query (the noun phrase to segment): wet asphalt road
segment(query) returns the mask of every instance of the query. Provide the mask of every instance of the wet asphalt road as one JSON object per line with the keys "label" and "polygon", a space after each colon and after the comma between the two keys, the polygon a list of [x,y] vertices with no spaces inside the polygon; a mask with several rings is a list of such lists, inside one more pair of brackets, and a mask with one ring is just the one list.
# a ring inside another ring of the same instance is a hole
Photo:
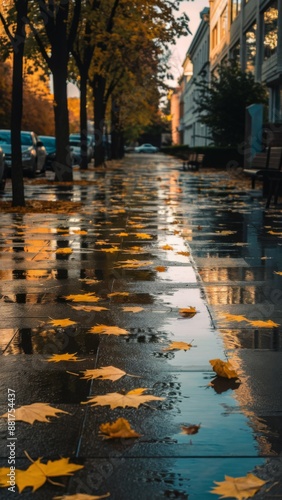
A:
{"label": "wet asphalt road", "polygon": [[[176,498],[208,500],[217,496],[210,493],[215,481],[223,481],[225,475],[243,476],[250,472],[277,484],[268,492],[259,493],[255,498],[276,498],[281,493],[282,409],[281,327],[282,321],[282,206],[265,211],[260,190],[250,191],[250,181],[219,171],[181,172],[179,161],[160,155],[128,155],[123,162],[108,165],[108,169],[75,174],[76,183],[64,186],[36,180],[26,182],[26,199],[82,202],[82,207],[72,213],[1,214],[0,266],[1,308],[0,330],[1,364],[0,385],[1,389],[0,414],[7,412],[8,389],[15,391],[17,406],[43,402],[67,412],[48,422],[16,423],[16,446],[17,468],[24,469],[30,465],[24,451],[34,460],[41,456],[44,462],[66,456],[85,467],[68,480],[60,478],[65,488],[47,483],[32,495],[33,499],[52,499],[58,495],[79,493],[102,495],[109,492],[110,498],[121,500]],[[165,399],[135,408],[90,407],[86,398],[113,392],[129,391],[139,387],[148,388],[148,393]],[[137,439],[103,440],[99,434],[99,425],[112,421],[124,416],[141,436]],[[81,371],[112,365],[129,373],[117,381],[81,379]],[[230,359],[241,377],[239,381],[220,379],[212,370],[209,359]],[[7,420],[0,418],[1,467],[7,467],[8,439]],[[89,333],[91,328],[101,324],[126,329],[125,335]],[[52,354],[75,354],[81,361],[48,362]],[[191,350],[164,351],[172,341],[192,343]],[[21,495],[1,489],[2,498],[31,498],[31,489],[26,488]],[[191,436],[182,433],[182,427],[190,424],[200,425],[199,433]],[[179,308],[195,307],[197,312],[192,318],[182,318]],[[67,296],[96,293],[97,302],[88,302],[85,295],[75,302]],[[76,323],[69,326],[54,326],[52,320],[70,319]],[[89,312],[73,308],[87,305],[106,308]],[[11,188],[8,182],[2,200],[10,200]]]}

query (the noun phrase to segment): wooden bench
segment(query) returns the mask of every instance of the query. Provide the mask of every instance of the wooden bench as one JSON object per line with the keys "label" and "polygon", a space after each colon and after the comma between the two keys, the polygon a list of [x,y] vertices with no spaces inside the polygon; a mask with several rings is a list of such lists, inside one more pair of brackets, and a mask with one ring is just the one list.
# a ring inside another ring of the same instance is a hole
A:
{"label": "wooden bench", "polygon": [[267,198],[266,207],[267,209],[269,206],[272,198],[274,195],[274,204],[278,203],[277,202],[282,179],[282,174],[281,170],[282,164],[282,146],[277,147],[275,146],[269,146],[265,152],[256,154],[252,161],[251,168],[244,169],[243,172],[247,175],[251,177],[252,185],[254,189],[256,180],[262,180],[263,184],[263,196]]}
{"label": "wooden bench", "polygon": [[192,152],[187,156],[187,158],[183,160],[183,170],[186,171],[198,171],[203,162],[204,158],[204,154],[200,153]]}

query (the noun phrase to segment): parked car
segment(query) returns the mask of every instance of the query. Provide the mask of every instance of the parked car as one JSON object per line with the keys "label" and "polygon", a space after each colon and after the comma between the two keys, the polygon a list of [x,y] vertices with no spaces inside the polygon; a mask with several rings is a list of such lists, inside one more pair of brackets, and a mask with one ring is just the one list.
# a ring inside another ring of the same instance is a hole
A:
{"label": "parked car", "polygon": [[[22,163],[23,170],[29,174],[30,176],[34,177],[37,171],[41,171],[44,167],[46,156],[46,150],[42,142],[38,140],[37,136],[34,132],[30,131],[22,131],[21,134]],[[7,168],[8,175],[10,175],[12,159],[11,161],[11,130],[0,130],[0,146],[5,154],[5,164]]]}
{"label": "parked car", "polygon": [[69,145],[73,160],[73,164],[77,165],[81,165],[81,160],[82,162],[81,155],[81,145],[80,140],[70,140]]}
{"label": "parked car", "polygon": [[2,149],[0,147],[0,191],[3,191],[5,187],[6,179],[6,173],[5,158],[5,154],[4,154]]}
{"label": "parked car", "polygon": [[52,164],[56,157],[56,138],[52,136],[46,136],[40,135],[38,138],[43,144],[46,150],[46,157],[45,161],[44,170],[53,170]]}
{"label": "parked car", "polygon": [[[89,163],[94,156],[94,145],[95,147],[94,141],[94,137],[91,135],[87,135],[87,160]],[[79,147],[80,147],[81,139],[80,133],[71,133],[69,137],[70,141],[75,141],[79,143]]]}
{"label": "parked car", "polygon": [[157,153],[159,149],[156,147],[148,143],[146,143],[144,144],[134,148],[134,151],[137,153]]}

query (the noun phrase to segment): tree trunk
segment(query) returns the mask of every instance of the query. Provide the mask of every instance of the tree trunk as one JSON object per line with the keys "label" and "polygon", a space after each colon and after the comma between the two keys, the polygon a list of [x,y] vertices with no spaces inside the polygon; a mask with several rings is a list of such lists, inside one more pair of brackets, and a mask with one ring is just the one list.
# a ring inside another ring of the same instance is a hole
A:
{"label": "tree trunk", "polygon": [[105,151],[103,138],[104,134],[104,124],[105,120],[106,104],[104,100],[106,83],[105,78],[98,75],[94,77],[92,85],[94,101],[94,112],[95,146],[95,154],[94,152],[95,167],[105,164]]}
{"label": "tree trunk", "polygon": [[67,100],[67,58],[61,57],[63,58],[59,58],[58,64],[53,65],[54,104],[55,127],[56,147],[56,160],[53,165],[55,172],[55,181],[73,181],[72,166],[69,142],[69,126]]}
{"label": "tree trunk", "polygon": [[23,91],[23,59],[25,39],[26,36],[24,19],[27,17],[28,0],[20,0],[16,2],[17,14],[17,20],[16,29],[14,37],[13,50],[13,67],[12,90],[11,124],[12,163],[11,169],[12,187],[12,206],[25,206],[23,175],[21,149],[21,131],[22,113]]}
{"label": "tree trunk", "polygon": [[88,168],[87,147],[88,140],[87,139],[87,78],[87,73],[81,72],[80,75],[80,123],[81,145],[81,159],[82,159],[80,168],[84,170]]}

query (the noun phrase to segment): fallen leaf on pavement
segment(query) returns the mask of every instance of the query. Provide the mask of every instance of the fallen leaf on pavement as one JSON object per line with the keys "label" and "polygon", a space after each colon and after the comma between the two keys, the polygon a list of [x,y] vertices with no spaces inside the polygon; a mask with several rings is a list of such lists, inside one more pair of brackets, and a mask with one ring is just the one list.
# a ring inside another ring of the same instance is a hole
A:
{"label": "fallen leaf on pavement", "polygon": [[54,484],[54,483],[50,478],[52,477],[69,476],[74,474],[72,473],[83,468],[85,466],[74,464],[69,463],[69,458],[62,458],[58,460],[52,461],[48,460],[47,464],[42,463],[40,457],[30,465],[27,470],[16,470],[16,483],[19,489],[20,494],[26,487],[33,487],[33,492],[35,491],[45,484],[47,480]]}
{"label": "fallen leaf on pavement", "polygon": [[275,274],[280,275],[282,276],[282,271],[274,271]]}
{"label": "fallen leaf on pavement", "polygon": [[225,230],[222,230],[218,231],[214,231],[218,234],[225,236],[235,234],[237,233],[237,231]]}
{"label": "fallen leaf on pavement", "polygon": [[100,282],[101,280],[94,279],[88,278],[82,278],[84,279],[80,279],[78,280],[86,283],[86,284],[90,285],[95,284]]}
{"label": "fallen leaf on pavement", "polygon": [[151,235],[144,233],[135,233],[135,236],[140,239],[151,239],[152,237]]}
{"label": "fallen leaf on pavement", "polygon": [[173,250],[173,247],[167,244],[163,246],[162,245],[161,249],[166,250]]}
{"label": "fallen leaf on pavement", "polygon": [[74,321],[73,321],[68,318],[66,319],[56,319],[58,320],[53,319],[50,321],[48,322],[50,323],[54,326],[61,327],[65,327],[70,326],[78,323]]}
{"label": "fallen leaf on pavement", "polygon": [[70,300],[76,302],[96,302],[102,299],[96,296],[95,292],[90,292],[92,293],[80,294],[73,294],[66,296],[64,296],[65,299]]}
{"label": "fallen leaf on pavement", "polygon": [[189,344],[185,342],[179,342],[175,341],[177,342],[172,342],[169,346],[163,349],[163,351],[178,350],[185,350],[183,351],[189,350],[192,346],[192,344]]}
{"label": "fallen leaf on pavement", "polygon": [[190,252],[186,251],[180,251],[176,252],[177,254],[185,256],[190,256],[191,255]]}
{"label": "fallen leaf on pavement", "polygon": [[90,369],[83,372],[84,376],[81,378],[86,379],[94,379],[98,378],[103,380],[106,379],[110,380],[115,381],[121,378],[122,376],[127,375],[124,371],[117,368],[113,366],[105,366],[107,367],[102,367],[98,369]]}
{"label": "fallen leaf on pavement", "polygon": [[[19,421],[23,421],[32,424],[36,421],[45,422],[51,422],[47,417],[58,417],[57,413],[62,413],[69,414],[68,412],[52,407],[48,403],[44,403],[38,402],[40,403],[35,403],[28,405],[22,406],[15,410],[14,414],[15,420]],[[0,416],[6,419],[8,416],[8,412]]]}
{"label": "fallen leaf on pavement", "polygon": [[248,474],[244,477],[239,477],[235,478],[227,476],[225,476],[225,481],[220,482],[214,481],[218,486],[214,487],[210,492],[214,494],[221,495],[220,499],[221,498],[234,498],[238,500],[244,500],[253,497],[260,489],[266,482],[258,478],[252,474]]}
{"label": "fallen leaf on pavement", "polygon": [[181,426],[182,432],[184,434],[190,435],[194,435],[194,434],[198,433],[198,432],[200,428],[200,423],[199,425],[195,425]]}
{"label": "fallen leaf on pavement", "polygon": [[227,321],[231,321],[238,322],[247,321],[248,323],[248,319],[245,316],[241,315],[234,315],[227,313],[222,313],[222,315]]}
{"label": "fallen leaf on pavement", "polygon": [[239,378],[230,361],[225,362],[217,358],[209,361],[212,366],[213,370],[217,373],[218,376],[230,379],[233,378]]}
{"label": "fallen leaf on pavement", "polygon": [[100,334],[115,335],[126,335],[130,333],[125,329],[116,326],[112,326],[100,324],[100,325],[93,326],[89,331],[88,329],[88,333]]}
{"label": "fallen leaf on pavement", "polygon": [[45,361],[51,362],[55,362],[68,361],[77,362],[85,360],[83,359],[78,359],[76,355],[78,353],[71,353],[73,354],[66,353],[64,354],[54,354],[49,358]]}
{"label": "fallen leaf on pavement", "polygon": [[108,294],[107,293],[107,297],[112,298],[110,297],[121,296],[128,296],[131,294],[128,292],[113,292]]}
{"label": "fallen leaf on pavement", "polygon": [[142,436],[131,428],[130,424],[127,419],[122,418],[118,418],[115,422],[112,423],[108,422],[100,425],[100,432],[105,435],[103,437],[104,439],[123,438],[136,438]]}
{"label": "fallen leaf on pavement", "polygon": [[184,317],[188,318],[192,318],[197,312],[196,308],[194,307],[189,307],[187,308],[183,308],[179,309],[179,313]]}
{"label": "fallen leaf on pavement", "polygon": [[135,306],[125,306],[121,309],[125,312],[128,312],[137,313],[145,309],[143,307]]}
{"label": "fallen leaf on pavement", "polygon": [[87,401],[80,404],[91,404],[91,406],[110,406],[111,409],[114,409],[118,407],[122,407],[124,408],[128,406],[138,408],[141,404],[145,404],[148,402],[158,400],[164,400],[164,398],[151,395],[145,395],[142,393],[148,389],[145,388],[137,388],[125,394],[120,393],[116,392],[112,393],[108,393],[104,395],[96,396]]}
{"label": "fallen leaf on pavement", "polygon": [[99,249],[99,251],[105,252],[108,253],[112,253],[120,251],[120,248],[116,246],[112,246],[114,247],[104,248]]}

